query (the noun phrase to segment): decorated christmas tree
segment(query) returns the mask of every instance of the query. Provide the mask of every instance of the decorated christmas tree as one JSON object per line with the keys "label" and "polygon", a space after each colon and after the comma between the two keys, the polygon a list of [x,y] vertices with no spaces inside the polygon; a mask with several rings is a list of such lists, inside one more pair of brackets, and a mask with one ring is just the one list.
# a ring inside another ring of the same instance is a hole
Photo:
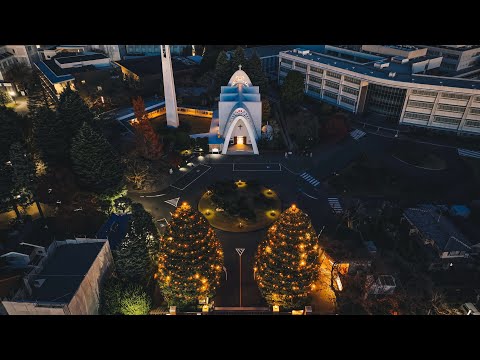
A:
{"label": "decorated christmas tree", "polygon": [[307,214],[303,213],[300,209],[293,205],[280,215],[279,219],[270,227],[265,238],[260,244],[258,248],[255,261],[256,280],[262,294],[270,305],[277,305],[289,308],[297,308],[303,306],[313,284],[319,275],[318,242],[316,233]]}
{"label": "decorated christmas tree", "polygon": [[197,304],[199,299],[212,298],[220,282],[221,275],[223,271],[223,252],[219,241],[214,231],[209,225],[206,219],[202,216],[187,203],[183,203],[174,213],[170,222],[161,240],[157,278],[165,298],[169,305],[175,305],[181,307]]}

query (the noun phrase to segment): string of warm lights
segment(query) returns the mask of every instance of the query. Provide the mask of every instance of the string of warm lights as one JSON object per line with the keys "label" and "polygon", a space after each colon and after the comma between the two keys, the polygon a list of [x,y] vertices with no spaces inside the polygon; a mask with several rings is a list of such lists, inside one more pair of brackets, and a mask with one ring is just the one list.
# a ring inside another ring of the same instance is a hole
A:
{"label": "string of warm lights", "polygon": [[303,213],[297,206],[293,205],[280,215],[279,219],[268,229],[266,238],[259,245],[255,260],[256,279],[261,292],[269,304],[284,306],[288,308],[294,308],[307,296],[309,291],[314,289],[314,283],[318,276],[319,269],[318,254],[319,245],[316,233],[307,214]]}
{"label": "string of warm lights", "polygon": [[215,233],[206,220],[188,204],[184,202],[181,206],[177,208],[161,240],[158,271],[155,276],[169,305],[179,306],[193,304],[197,304],[199,299],[207,297],[213,297],[216,289],[220,282],[223,264],[223,252],[219,241]]}

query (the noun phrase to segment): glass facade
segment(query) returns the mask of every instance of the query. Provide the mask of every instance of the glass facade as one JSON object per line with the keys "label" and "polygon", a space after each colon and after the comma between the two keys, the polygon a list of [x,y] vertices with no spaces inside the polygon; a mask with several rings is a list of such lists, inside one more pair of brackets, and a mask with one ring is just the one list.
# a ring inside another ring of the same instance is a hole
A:
{"label": "glass facade", "polygon": [[400,117],[405,100],[406,94],[406,89],[395,88],[373,84],[368,85],[366,104],[366,111],[386,116],[389,119],[398,121]]}

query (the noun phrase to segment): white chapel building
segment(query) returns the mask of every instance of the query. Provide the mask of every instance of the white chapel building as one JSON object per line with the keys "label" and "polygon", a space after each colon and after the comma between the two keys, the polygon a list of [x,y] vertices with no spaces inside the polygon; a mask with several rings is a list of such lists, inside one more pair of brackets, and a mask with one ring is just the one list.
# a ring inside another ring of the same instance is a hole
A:
{"label": "white chapel building", "polygon": [[210,130],[209,143],[210,152],[216,153],[242,155],[259,154],[257,143],[261,136],[262,114],[262,105],[258,86],[253,86],[247,74],[242,70],[240,65],[238,70],[233,74],[229,81],[227,86],[222,86],[218,108],[218,112],[214,112]]}

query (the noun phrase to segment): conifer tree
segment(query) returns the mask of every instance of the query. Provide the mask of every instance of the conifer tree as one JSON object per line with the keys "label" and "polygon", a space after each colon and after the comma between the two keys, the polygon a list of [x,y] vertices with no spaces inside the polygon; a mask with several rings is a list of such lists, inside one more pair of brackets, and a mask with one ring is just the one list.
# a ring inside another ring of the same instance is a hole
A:
{"label": "conifer tree", "polygon": [[246,68],[247,73],[251,81],[254,86],[259,86],[261,94],[266,92],[268,83],[268,80],[265,73],[263,71],[261,61],[259,57],[255,51],[254,53],[248,61]]}
{"label": "conifer tree", "polygon": [[239,65],[242,65],[246,70],[247,62],[243,48],[239,46],[240,47],[237,47],[233,54],[231,61],[231,69],[232,75],[235,71],[239,70]]}
{"label": "conifer tree", "polygon": [[96,131],[85,122],[73,140],[71,150],[71,157],[73,169],[79,178],[79,182],[91,190],[107,195],[112,195],[119,192],[123,185],[123,168],[118,157],[102,134]]}
{"label": "conifer tree", "polygon": [[270,305],[280,305],[290,309],[303,306],[312,286],[319,276],[318,239],[309,217],[293,204],[280,215],[279,219],[270,227],[265,238],[259,245],[255,259],[256,281],[263,296]]}
{"label": "conifer tree", "polygon": [[69,146],[68,139],[64,136],[66,129],[64,128],[65,124],[61,122],[55,112],[46,107],[41,107],[36,109],[32,115],[33,129],[33,142],[36,150],[42,159],[44,161],[49,164],[56,164],[65,162],[69,160]]}
{"label": "conifer tree", "polygon": [[219,92],[221,86],[226,86],[228,81],[232,74],[231,68],[230,67],[230,63],[228,59],[225,51],[221,51],[218,56],[216,61],[215,72],[215,78],[216,86]]}
{"label": "conifer tree", "polygon": [[151,215],[145,210],[141,204],[136,203],[132,205],[132,213],[127,233],[119,248],[114,254],[115,257],[116,271],[120,279],[146,285],[151,281],[155,272],[155,266],[158,258],[159,246],[159,236],[158,231]]}
{"label": "conifer tree", "polygon": [[202,216],[187,203],[183,203],[175,211],[161,240],[158,267],[157,279],[166,301],[171,305],[182,307],[197,304],[200,298],[213,297],[218,286],[223,269],[223,252],[219,241],[213,229],[209,225],[206,219]]}
{"label": "conifer tree", "polygon": [[63,91],[60,96],[57,111],[60,122],[64,125],[65,132],[64,136],[70,142],[82,126],[84,122],[91,124],[93,120],[93,115],[85,103],[80,96],[78,92],[73,90],[69,85]]}

